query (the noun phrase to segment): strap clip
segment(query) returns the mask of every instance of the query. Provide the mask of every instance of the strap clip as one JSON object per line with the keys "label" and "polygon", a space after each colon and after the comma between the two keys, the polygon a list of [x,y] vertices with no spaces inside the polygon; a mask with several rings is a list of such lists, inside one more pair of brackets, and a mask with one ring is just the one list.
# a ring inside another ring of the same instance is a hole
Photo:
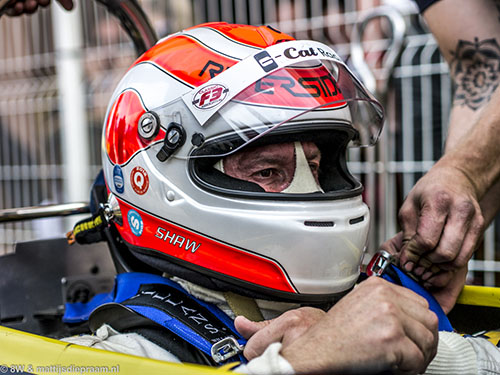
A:
{"label": "strap clip", "polygon": [[372,258],[369,263],[366,270],[366,274],[369,276],[380,276],[384,273],[386,269],[394,260],[394,256],[388,252],[384,250],[379,250]]}
{"label": "strap clip", "polygon": [[243,352],[244,346],[239,344],[237,340],[233,337],[227,337],[214,344],[211,348],[211,355],[213,360],[218,364],[224,362],[228,359],[238,355]]}

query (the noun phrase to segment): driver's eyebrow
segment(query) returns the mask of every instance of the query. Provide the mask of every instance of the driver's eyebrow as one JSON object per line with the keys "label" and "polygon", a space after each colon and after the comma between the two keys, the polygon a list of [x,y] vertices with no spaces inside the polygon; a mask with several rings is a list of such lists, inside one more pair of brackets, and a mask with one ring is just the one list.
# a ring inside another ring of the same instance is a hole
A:
{"label": "driver's eyebrow", "polygon": [[307,153],[305,154],[307,159],[314,159],[320,157],[321,157],[321,152],[319,150],[315,150],[315,151],[311,153]]}
{"label": "driver's eyebrow", "polygon": [[270,153],[267,153],[263,152],[265,153],[255,154],[243,159],[243,164],[247,165],[250,164],[249,167],[262,165],[263,164],[280,164],[284,162],[286,158],[284,155],[274,155]]}
{"label": "driver's eyebrow", "polygon": [[319,157],[321,157],[321,151],[316,147],[311,150],[310,148],[304,147],[303,146],[304,152],[304,153],[307,159],[313,159]]}

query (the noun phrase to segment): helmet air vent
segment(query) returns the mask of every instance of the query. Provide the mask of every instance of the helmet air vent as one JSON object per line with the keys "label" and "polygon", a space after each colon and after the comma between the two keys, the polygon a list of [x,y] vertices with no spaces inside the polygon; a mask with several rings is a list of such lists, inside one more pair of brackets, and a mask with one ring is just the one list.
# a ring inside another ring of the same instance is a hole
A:
{"label": "helmet air vent", "polygon": [[359,223],[364,221],[364,216],[359,216],[361,217],[357,217],[349,220],[349,224],[352,225]]}
{"label": "helmet air vent", "polygon": [[332,227],[336,224],[332,221],[305,221],[304,224],[305,226],[314,227]]}

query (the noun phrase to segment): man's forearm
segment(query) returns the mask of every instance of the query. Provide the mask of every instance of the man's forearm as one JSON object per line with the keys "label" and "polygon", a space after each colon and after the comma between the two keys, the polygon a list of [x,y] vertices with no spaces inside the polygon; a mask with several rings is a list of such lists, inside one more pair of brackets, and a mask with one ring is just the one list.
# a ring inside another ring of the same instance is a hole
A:
{"label": "man's forearm", "polygon": [[500,92],[498,88],[489,101],[482,109],[479,116],[474,113],[467,114],[467,109],[454,108],[455,116],[460,112],[464,115],[461,119],[461,124],[454,123],[450,130],[446,148],[446,152],[438,164],[458,169],[465,175],[476,188],[478,199],[482,200],[495,183],[500,175]]}
{"label": "man's forearm", "polygon": [[[445,155],[437,164],[441,166],[459,169],[477,190],[477,196],[480,201],[494,184],[500,173],[499,153],[497,149],[500,144],[500,25],[500,5],[494,1],[484,0],[469,1],[465,0],[442,0],[434,4],[425,11],[424,17],[435,37],[442,53],[450,67],[450,74],[455,86],[453,107],[450,116],[450,124],[447,137]],[[443,15],[446,15],[447,22],[443,22]]]}

